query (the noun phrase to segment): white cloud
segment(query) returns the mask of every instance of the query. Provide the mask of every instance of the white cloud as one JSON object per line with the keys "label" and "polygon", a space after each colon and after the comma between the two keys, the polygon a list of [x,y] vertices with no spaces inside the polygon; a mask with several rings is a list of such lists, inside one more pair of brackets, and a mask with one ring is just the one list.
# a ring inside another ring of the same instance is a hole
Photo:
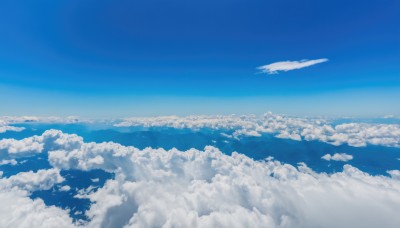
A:
{"label": "white cloud", "polygon": [[40,227],[50,228],[57,227],[74,227],[72,224],[72,220],[69,216],[67,211],[61,209],[54,206],[46,206],[41,199],[37,199],[33,200],[29,198],[27,192],[21,190],[15,189],[12,191],[0,191],[0,227],[17,227],[21,228]]}
{"label": "white cloud", "polygon": [[400,170],[391,170],[386,172],[390,175],[392,175],[390,176],[394,179],[396,179],[400,181]]}
{"label": "white cloud", "polygon": [[71,187],[67,185],[62,186],[59,190],[62,191],[66,191],[66,192],[71,190]]}
{"label": "white cloud", "polygon": [[329,161],[331,160],[336,161],[341,161],[346,162],[353,159],[353,156],[351,155],[349,155],[345,153],[336,153],[333,155],[327,154],[321,157],[323,159]]}
{"label": "white cloud", "polygon": [[58,169],[50,169],[46,170],[40,170],[36,172],[28,171],[30,172],[21,172],[8,178],[4,178],[0,179],[0,189],[2,190],[7,189],[11,189],[16,188],[29,191],[43,190],[47,190],[53,187],[55,183],[60,183],[64,181],[64,178],[60,174]]}
{"label": "white cloud", "polygon": [[1,119],[1,116],[0,119],[0,133],[5,133],[7,131],[14,131],[19,132],[25,129],[26,128],[22,127],[9,126],[7,122]]}
{"label": "white cloud", "polygon": [[77,147],[74,145],[81,142],[82,138],[74,134],[64,134],[58,130],[47,130],[40,136],[34,136],[22,139],[23,140],[7,139],[0,139],[0,159],[7,160],[23,157],[28,157],[37,154],[41,153],[45,150],[56,150],[61,147],[65,149]]}
{"label": "white cloud", "polygon": [[4,139],[0,140],[0,159],[3,158],[1,159],[7,160],[20,157],[27,156],[37,153],[41,153],[43,149],[43,147],[42,138],[38,136],[35,136],[27,138],[21,140],[9,139]]}
{"label": "white cloud", "polygon": [[317,140],[335,145],[347,144],[356,147],[365,146],[369,144],[394,147],[400,147],[400,125],[396,124],[380,124],[358,123],[345,123],[337,125],[332,124],[327,120],[319,118],[299,118],[273,114],[269,112],[260,117],[252,115],[239,116],[235,115],[219,116],[191,116],[183,117],[171,116],[163,117],[127,118],[115,124],[116,127],[143,127],[147,128],[168,127],[180,129],[188,128],[197,131],[204,129],[220,130],[225,137],[227,133],[232,132],[232,136],[237,139],[241,136],[260,136],[264,133],[274,134],[277,138],[285,138],[295,140]]}
{"label": "white cloud", "polygon": [[0,162],[0,166],[3,165],[9,165],[7,164],[13,165],[13,166],[18,164],[18,163],[15,159],[12,159],[8,160],[1,160]]}
{"label": "white cloud", "polygon": [[321,63],[326,62],[329,60],[325,58],[321,59],[310,60],[290,61],[283,61],[257,67],[262,73],[275,74],[279,72],[280,71],[287,71],[299,69],[311,66],[317,64]]}
{"label": "white cloud", "polygon": [[49,161],[54,167],[62,169],[101,169],[115,173],[115,179],[107,181],[103,187],[96,191],[87,190],[80,192],[78,197],[88,198],[93,202],[87,214],[92,219],[86,226],[91,227],[169,227],[378,227],[397,227],[400,221],[396,213],[400,210],[400,183],[397,179],[381,176],[371,176],[349,165],[345,165],[343,171],[329,175],[324,173],[319,174],[314,172],[303,163],[298,168],[272,160],[264,161],[256,161],[235,152],[231,156],[225,155],[215,148],[208,146],[202,151],[193,149],[183,152],[175,149],[169,150],[147,148],[143,150],[114,143],[85,143],[81,137],[65,134],[52,130],[52,137],[44,141],[44,147],[56,148],[49,152]]}
{"label": "white cloud", "polygon": [[[267,227],[397,227],[400,222],[400,217],[396,215],[400,208],[400,182],[397,178],[399,171],[387,171],[393,177],[372,176],[346,164],[343,171],[334,174],[316,173],[304,164],[296,167],[270,159],[265,161],[256,161],[235,152],[229,157],[210,145],[202,151],[194,149],[186,151],[147,148],[143,150],[111,142],[103,143],[85,143],[81,137],[54,130],[50,130],[38,137],[43,148],[49,149],[49,161],[54,169],[22,173],[0,180],[0,227],[69,227],[74,225],[64,209],[48,207],[40,200],[32,200],[28,198],[29,192],[36,189],[48,189],[64,180],[59,175],[59,169],[101,169],[115,173],[115,178],[107,181],[103,187],[95,191],[90,187],[81,192],[75,197],[91,199],[92,204],[86,214],[92,219],[84,226],[91,227]],[[333,130],[327,127],[326,131]],[[26,139],[20,141],[30,141]]]}
{"label": "white cloud", "polygon": [[63,182],[64,178],[60,175],[59,170],[52,168],[54,169],[40,170],[36,172],[21,172],[15,175],[5,178],[0,178],[0,227],[20,227],[24,228],[33,227],[74,227],[72,220],[68,215],[68,211],[52,206],[46,206],[41,198],[33,200],[29,198],[30,192],[38,190],[47,190],[52,188],[56,184]]}
{"label": "white cloud", "polygon": [[44,116],[46,117],[38,116],[0,116],[0,126],[2,124],[1,123],[10,124],[32,123],[56,123],[69,124],[74,123],[91,122],[88,120],[82,119],[76,116],[59,117],[53,116]]}
{"label": "white cloud", "polygon": [[19,132],[25,129],[24,127],[18,127],[6,125],[0,125],[0,133],[3,133],[7,131],[12,131]]}

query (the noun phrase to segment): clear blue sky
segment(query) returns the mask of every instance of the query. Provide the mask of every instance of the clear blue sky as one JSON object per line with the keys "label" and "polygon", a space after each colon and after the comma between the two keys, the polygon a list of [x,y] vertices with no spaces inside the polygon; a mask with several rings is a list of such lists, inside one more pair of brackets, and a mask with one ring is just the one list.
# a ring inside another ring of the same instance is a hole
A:
{"label": "clear blue sky", "polygon": [[[400,0],[326,1],[271,0],[148,0],[144,1],[78,0],[36,1],[1,0],[0,5],[0,115],[74,115],[100,117],[116,117],[138,115],[256,113],[268,111],[298,115],[375,116],[400,113]],[[309,67],[276,74],[260,74],[256,67],[281,61],[326,58],[330,61]]]}

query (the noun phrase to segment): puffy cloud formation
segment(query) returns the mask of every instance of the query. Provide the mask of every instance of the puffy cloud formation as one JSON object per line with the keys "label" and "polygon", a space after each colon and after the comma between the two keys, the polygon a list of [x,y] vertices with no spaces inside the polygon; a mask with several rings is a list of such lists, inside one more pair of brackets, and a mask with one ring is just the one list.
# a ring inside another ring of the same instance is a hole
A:
{"label": "puffy cloud formation", "polygon": [[324,58],[323,59],[307,60],[306,59],[298,61],[286,61],[276,62],[271,64],[265,65],[256,68],[259,70],[263,73],[272,74],[276,74],[280,71],[287,71],[299,69],[307,67],[328,61],[328,59]]}
{"label": "puffy cloud formation", "polygon": [[0,125],[0,133],[3,133],[7,131],[14,131],[19,132],[25,129],[24,127],[19,127],[4,125]]}
{"label": "puffy cloud formation", "polygon": [[9,139],[4,139],[0,140],[0,159],[2,159],[2,161],[11,161],[16,158],[30,156],[34,154],[41,153],[43,149],[42,136],[35,136],[27,138],[21,140]]}
{"label": "puffy cloud formation", "polygon": [[243,135],[252,136],[261,136],[262,133],[270,133],[279,138],[285,138],[295,140],[317,140],[335,145],[347,144],[355,147],[365,146],[368,144],[395,147],[400,147],[400,125],[396,124],[380,124],[358,123],[346,123],[335,125],[324,119],[316,118],[297,118],[273,114],[269,112],[260,117],[252,115],[242,116],[231,115],[225,116],[195,116],[179,117],[175,116],[159,117],[135,118],[127,118],[116,124],[117,127],[169,127],[181,129],[188,128],[195,130],[210,128],[214,130],[229,131],[233,131],[233,136],[237,138]]}
{"label": "puffy cloud formation", "polygon": [[41,198],[33,200],[29,198],[30,192],[38,190],[47,190],[52,188],[55,184],[63,182],[64,178],[60,174],[58,169],[50,169],[48,170],[40,170],[37,172],[22,172],[8,178],[4,178],[0,179],[0,227],[73,227],[72,219],[69,216],[68,211],[52,206],[46,206]]}
{"label": "puffy cloud formation", "polygon": [[8,139],[4,139],[0,140],[0,159],[7,160],[23,157],[28,157],[37,154],[41,153],[45,150],[55,150],[59,148],[65,148],[63,149],[73,148],[82,141],[82,138],[76,135],[72,134],[64,134],[60,131],[56,130],[47,130],[40,136],[34,136],[22,139],[23,140]]}
{"label": "puffy cloud formation", "polygon": [[[147,148],[143,150],[114,143],[85,143],[81,137],[52,130],[41,135],[43,148],[49,148],[49,161],[55,168],[50,171],[54,183],[59,182],[54,176],[58,169],[101,169],[115,173],[115,178],[107,181],[105,185],[96,191],[82,191],[78,196],[89,198],[92,204],[86,215],[92,220],[81,226],[94,227],[379,227],[397,227],[400,222],[397,213],[400,209],[400,181],[394,178],[379,176],[371,176],[349,165],[345,165],[343,171],[334,174],[316,173],[302,163],[297,167],[271,160],[256,161],[235,152],[230,156],[222,153],[216,148],[208,146],[202,151],[193,149],[186,151],[155,149]],[[41,201],[33,201],[14,191],[0,191],[0,200],[5,200],[6,204],[0,204],[0,226],[24,226],[20,211],[24,210],[33,224],[49,224],[59,227],[67,227],[72,224],[63,210],[52,207],[45,207]],[[398,171],[391,171],[391,176],[396,176]],[[6,207],[18,211],[13,214]],[[32,216],[37,212],[38,216]]]}
{"label": "puffy cloud formation", "polygon": [[336,161],[341,161],[346,162],[353,159],[353,156],[351,155],[349,155],[345,153],[336,153],[333,155],[327,154],[321,157],[323,159],[329,161],[331,160]]}
{"label": "puffy cloud formation", "polygon": [[0,133],[3,133],[7,131],[14,131],[18,132],[23,130],[26,128],[22,127],[9,126],[7,122],[1,119],[0,120]]}
{"label": "puffy cloud formation", "polygon": [[6,178],[0,179],[0,189],[2,190],[7,189],[11,189],[16,188],[29,191],[43,190],[47,190],[53,187],[54,184],[63,182],[64,178],[60,174],[58,169],[49,169],[47,170],[40,170],[36,172],[28,171],[30,172],[21,172],[13,176]]}
{"label": "puffy cloud formation", "polygon": [[74,227],[72,220],[69,216],[68,212],[54,206],[46,206],[41,198],[33,200],[28,197],[28,192],[21,190],[15,189],[12,191],[0,191],[0,227],[19,227],[23,228],[36,227],[43,227],[48,228],[61,227],[65,228]]}

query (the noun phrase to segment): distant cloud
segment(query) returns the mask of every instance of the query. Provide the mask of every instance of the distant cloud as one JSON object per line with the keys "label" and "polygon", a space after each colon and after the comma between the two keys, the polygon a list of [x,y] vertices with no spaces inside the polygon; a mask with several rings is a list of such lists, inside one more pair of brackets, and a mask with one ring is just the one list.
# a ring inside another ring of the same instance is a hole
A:
{"label": "distant cloud", "polygon": [[354,156],[343,153],[336,153],[333,155],[327,154],[322,157],[321,158],[328,161],[332,160],[335,161],[341,161],[346,162],[353,159],[353,157]]}
{"label": "distant cloud", "polygon": [[321,58],[323,59],[308,60],[306,59],[298,61],[284,61],[272,63],[270,64],[257,67],[262,73],[272,74],[276,74],[280,71],[287,71],[299,69],[311,66],[317,64],[321,63],[326,62],[329,60],[325,58]]}
{"label": "distant cloud", "polygon": [[209,129],[222,131],[224,137],[239,139],[242,136],[262,136],[262,134],[272,134],[276,137],[290,139],[299,141],[302,140],[310,141],[317,140],[338,146],[344,144],[356,147],[363,147],[369,145],[378,145],[390,147],[400,147],[400,124],[381,124],[359,123],[343,123],[336,125],[332,123],[327,119],[319,118],[305,118],[291,117],[283,115],[277,115],[269,112],[260,117],[252,115],[244,115],[240,116],[236,115],[218,116],[189,116],[185,117],[169,116],[138,118],[139,117],[126,118],[116,122],[113,126],[120,127],[143,127],[148,128],[167,127],[179,129],[191,129],[197,131],[204,129]]}

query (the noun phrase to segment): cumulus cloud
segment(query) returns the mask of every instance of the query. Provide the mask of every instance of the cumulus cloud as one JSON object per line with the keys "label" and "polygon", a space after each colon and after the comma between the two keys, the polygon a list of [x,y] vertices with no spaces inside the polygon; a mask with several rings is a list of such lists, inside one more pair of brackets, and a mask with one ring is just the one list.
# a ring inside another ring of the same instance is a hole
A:
{"label": "cumulus cloud", "polygon": [[47,190],[53,187],[55,183],[60,183],[64,181],[64,178],[60,174],[58,169],[49,169],[47,170],[40,170],[36,172],[28,171],[30,172],[21,172],[8,178],[0,179],[0,189],[4,190],[5,189],[11,189],[16,188],[29,191],[43,190]]}
{"label": "cumulus cloud", "polygon": [[7,131],[14,131],[19,132],[25,129],[24,127],[19,127],[7,125],[9,124],[5,121],[1,119],[1,116],[0,118],[0,133],[5,133]]}
{"label": "cumulus cloud", "polygon": [[15,189],[12,191],[0,191],[0,227],[19,227],[23,228],[34,227],[44,227],[48,228],[59,227],[74,227],[72,220],[69,216],[68,211],[66,211],[54,206],[46,206],[41,198],[33,200],[28,197],[28,192],[21,190]]}
{"label": "cumulus cloud", "polygon": [[[94,203],[86,214],[92,219],[90,225],[96,227],[100,226],[109,227],[145,227],[149,226],[186,227],[321,227],[334,225],[344,227],[383,225],[389,227],[395,227],[399,221],[394,216],[399,204],[386,202],[400,202],[400,182],[386,177],[368,175],[349,165],[344,166],[344,171],[333,175],[317,174],[303,164],[298,168],[272,160],[264,162],[255,161],[243,155],[235,153],[230,156],[222,154],[219,150],[213,147],[206,147],[204,151],[192,150],[186,151],[155,149],[148,148],[141,150],[131,147],[122,147],[117,144],[87,144],[83,143],[79,149],[60,152],[56,152],[57,156],[50,154],[49,158],[55,166],[76,169],[84,169],[99,168],[116,173],[116,178],[107,182],[104,187],[95,192],[91,192],[86,196]],[[90,162],[99,155],[104,158],[102,164]]]}
{"label": "cumulus cloud", "polygon": [[341,161],[346,162],[353,159],[353,156],[351,155],[349,155],[345,153],[336,153],[333,155],[327,154],[321,157],[323,159],[329,161],[333,160],[334,161]]}
{"label": "cumulus cloud", "polygon": [[9,139],[4,139],[0,140],[0,159],[8,160],[20,157],[27,156],[37,153],[41,153],[43,149],[42,137],[37,136],[33,136],[33,137],[26,138],[21,140]]}
{"label": "cumulus cloud", "polygon": [[[400,221],[396,213],[400,210],[400,180],[382,176],[372,176],[346,164],[341,172],[332,174],[316,173],[303,163],[296,167],[270,159],[263,161],[256,161],[235,152],[230,156],[222,153],[216,148],[209,146],[202,151],[194,149],[186,151],[147,148],[143,150],[110,142],[106,143],[86,143],[80,136],[65,134],[59,131],[44,132],[43,148],[49,148],[49,160],[54,168],[51,172],[55,177],[58,169],[80,169],[84,170],[99,169],[115,173],[115,178],[108,180],[104,186],[96,191],[89,190],[81,191],[77,197],[88,199],[93,203],[86,214],[91,220],[83,226],[92,227],[256,227],[397,227]],[[6,201],[7,208],[13,208],[18,212],[12,214],[0,205],[0,211],[6,213],[0,215],[0,226],[21,226],[21,214],[18,209],[24,203],[29,210],[28,218],[35,219],[36,225],[42,219],[47,221],[53,217],[54,223],[66,227],[73,224],[68,219],[64,210],[52,207],[45,207],[41,201],[33,201],[14,192],[2,190],[0,198],[19,199]],[[390,171],[392,177],[398,177],[398,171]],[[53,177],[52,185],[61,181]],[[16,181],[22,179],[15,177],[13,182],[20,183]],[[41,217],[32,216],[37,212]]]}
{"label": "cumulus cloud", "polygon": [[12,131],[19,132],[24,130],[26,128],[22,127],[18,127],[5,125],[0,125],[0,133],[3,133],[7,131]]}
{"label": "cumulus cloud", "polygon": [[357,147],[365,146],[369,144],[394,147],[400,147],[400,125],[396,124],[346,123],[335,125],[324,119],[318,118],[299,118],[273,114],[269,112],[260,117],[252,115],[247,115],[239,116],[235,115],[219,116],[189,116],[185,117],[171,116],[161,117],[131,118],[127,118],[115,124],[116,127],[134,127],[157,128],[167,127],[181,129],[187,128],[197,131],[204,129],[210,129],[220,131],[226,136],[228,132],[232,132],[231,136],[238,139],[242,136],[261,136],[263,133],[272,134],[279,138],[285,138],[295,140],[316,140],[336,145],[346,144]]}
{"label": "cumulus cloud", "polygon": [[298,61],[285,61],[277,62],[266,65],[261,66],[256,68],[259,70],[263,73],[272,74],[276,74],[280,71],[287,71],[299,69],[307,67],[328,61],[328,59],[324,58],[321,59],[309,60],[306,59]]}
{"label": "cumulus cloud", "polygon": [[56,150],[61,147],[65,149],[72,148],[76,147],[76,144],[81,142],[82,138],[74,134],[64,134],[58,130],[47,130],[40,136],[34,136],[22,139],[23,140],[9,139],[4,139],[0,140],[0,159],[7,160],[23,157],[27,157],[35,155],[41,153],[45,150]]}
{"label": "cumulus cloud", "polygon": [[33,200],[29,198],[30,192],[38,190],[47,190],[52,188],[55,184],[63,182],[64,178],[60,174],[58,169],[49,169],[47,170],[40,170],[36,172],[22,172],[7,178],[0,179],[0,227],[74,227],[73,223],[66,210],[63,210],[54,206],[46,206],[41,198]]}

